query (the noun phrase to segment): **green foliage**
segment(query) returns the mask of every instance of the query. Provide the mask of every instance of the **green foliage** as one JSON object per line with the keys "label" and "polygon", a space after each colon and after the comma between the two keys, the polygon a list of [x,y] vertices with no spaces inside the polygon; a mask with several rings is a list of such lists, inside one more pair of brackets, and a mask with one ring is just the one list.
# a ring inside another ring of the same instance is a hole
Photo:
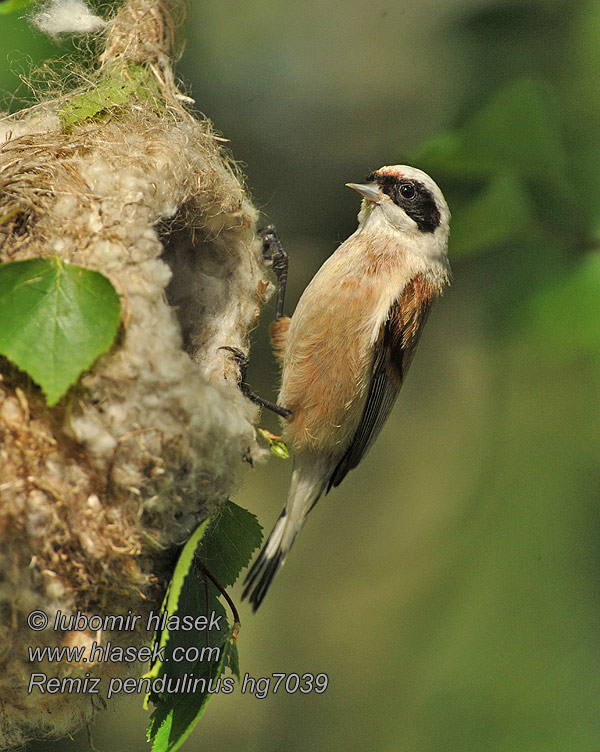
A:
{"label": "green foliage", "polygon": [[[511,331],[537,350],[555,359],[565,360],[582,351],[600,354],[600,283],[598,254],[600,217],[589,198],[598,195],[599,185],[595,167],[591,170],[563,145],[569,141],[569,131],[561,124],[559,100],[549,84],[527,79],[513,82],[496,94],[486,106],[472,115],[461,128],[433,140],[414,159],[448,184],[447,196],[453,212],[450,246],[452,258],[494,251],[497,257],[513,261],[512,269],[504,265],[496,280],[496,301],[506,330]],[[569,112],[569,125],[576,114]]]}
{"label": "green foliage", "polygon": [[499,169],[496,174],[491,174],[486,186],[475,198],[465,205],[463,211],[453,216],[452,237],[452,249],[466,254],[476,252],[521,237],[534,220],[531,200],[519,175],[512,168]]}
{"label": "green foliage", "polygon": [[[187,691],[166,691],[150,692],[147,699],[155,705],[148,730],[148,739],[153,743],[152,752],[173,752],[181,746],[200,718],[212,693],[229,691],[234,684],[226,685],[222,675],[226,667],[239,679],[239,665],[236,642],[239,624],[228,624],[220,590],[211,581],[206,571],[224,587],[232,585],[249,561],[253,552],[261,543],[261,528],[255,516],[229,501],[211,525],[207,520],[200,526],[182,550],[160,612],[170,618],[190,618],[206,627],[200,630],[172,628],[168,626],[155,638],[163,650],[163,659],[156,662],[146,676],[152,679],[188,681]],[[192,692],[189,683],[193,679],[198,683]],[[218,651],[218,660],[212,660],[215,647]],[[178,659],[184,653],[186,660]]]}
{"label": "green foliage", "polygon": [[5,0],[2,2],[0,2],[0,15],[7,15],[16,11],[25,9],[33,4],[36,0]]}
{"label": "green foliage", "polygon": [[69,131],[72,127],[90,119],[106,117],[114,109],[122,106],[136,98],[144,100],[156,97],[158,90],[155,78],[141,65],[131,65],[127,68],[115,67],[109,69],[103,78],[98,82],[96,86],[70,100],[58,113],[65,131]]}
{"label": "green foliage", "polygon": [[0,353],[31,377],[43,389],[48,404],[53,405],[63,396],[84,370],[91,366],[98,356],[107,351],[113,343],[120,322],[120,304],[119,297],[108,279],[98,272],[65,263],[56,258],[38,259],[7,263],[0,266]]}
{"label": "green foliage", "polygon": [[525,79],[511,83],[496,94],[486,106],[474,113],[460,129],[432,141],[420,154],[419,161],[430,163],[434,161],[437,169],[454,176],[473,178],[486,178],[499,169],[514,168],[525,177],[546,181],[560,177],[566,165],[565,153],[562,145],[553,92],[548,85],[538,80]]}
{"label": "green foliage", "polygon": [[[152,742],[152,752],[174,752],[181,747],[192,731],[202,715],[211,695],[207,690],[195,693],[189,692],[157,699],[158,705],[152,716],[148,732],[148,740]],[[231,628],[221,646],[220,659],[217,664],[211,664],[202,676],[207,682],[207,686],[215,686],[226,665],[233,640],[233,628]]]}
{"label": "green foliage", "polygon": [[596,253],[585,258],[572,269],[537,292],[529,302],[524,323],[524,329],[532,346],[550,356],[557,362],[567,359],[579,351],[586,351],[595,354],[600,359],[600,254]]}
{"label": "green foliage", "polygon": [[572,223],[574,217],[582,218],[583,213],[571,176],[557,112],[559,108],[551,86],[536,80],[524,79],[510,84],[495,95],[485,107],[477,112],[459,129],[433,140],[414,157],[414,161],[441,178],[446,178],[457,186],[458,202],[453,207],[451,251],[453,256],[471,254],[553,227],[560,223]]}
{"label": "green foliage", "polygon": [[202,541],[200,554],[203,562],[213,575],[224,588],[233,585],[241,572],[249,563],[253,551],[260,546],[262,538],[262,528],[258,522],[256,516],[233,503],[228,501]]}

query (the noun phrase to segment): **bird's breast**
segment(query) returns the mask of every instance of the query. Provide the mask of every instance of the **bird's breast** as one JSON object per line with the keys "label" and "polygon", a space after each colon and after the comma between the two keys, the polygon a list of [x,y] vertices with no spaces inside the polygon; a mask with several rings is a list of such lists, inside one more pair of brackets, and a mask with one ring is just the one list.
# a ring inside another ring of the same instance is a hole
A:
{"label": "bird's breast", "polygon": [[293,412],[286,423],[284,435],[294,450],[328,451],[333,454],[342,453],[349,444],[361,418],[369,386],[375,343],[392,304],[399,296],[408,280],[401,264],[385,263],[385,257],[361,253],[357,258],[356,248],[344,249],[345,244],[328,259],[304,292],[293,315],[287,337],[279,402]]}

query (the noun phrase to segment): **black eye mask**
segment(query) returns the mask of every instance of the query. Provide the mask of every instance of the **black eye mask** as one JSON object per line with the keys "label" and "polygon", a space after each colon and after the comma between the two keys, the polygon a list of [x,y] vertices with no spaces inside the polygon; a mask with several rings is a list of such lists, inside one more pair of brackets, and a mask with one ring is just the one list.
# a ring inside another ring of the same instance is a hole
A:
{"label": "black eye mask", "polygon": [[[380,186],[383,192],[391,198],[394,203],[404,210],[409,217],[414,220],[421,232],[433,233],[439,227],[441,219],[440,212],[433,196],[427,187],[417,180],[402,178],[392,175],[374,172],[367,177],[366,182],[375,182]],[[414,190],[412,197],[406,197],[402,195],[402,189],[407,195],[411,192],[405,188],[411,186]]]}

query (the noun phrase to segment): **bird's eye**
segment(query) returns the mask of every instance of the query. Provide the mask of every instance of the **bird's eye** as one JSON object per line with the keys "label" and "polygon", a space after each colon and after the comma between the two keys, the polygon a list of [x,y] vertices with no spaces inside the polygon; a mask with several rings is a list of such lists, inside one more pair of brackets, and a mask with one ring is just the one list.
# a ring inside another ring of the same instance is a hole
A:
{"label": "bird's eye", "polygon": [[416,193],[414,185],[410,183],[405,183],[400,186],[400,192],[403,198],[410,199],[414,198]]}

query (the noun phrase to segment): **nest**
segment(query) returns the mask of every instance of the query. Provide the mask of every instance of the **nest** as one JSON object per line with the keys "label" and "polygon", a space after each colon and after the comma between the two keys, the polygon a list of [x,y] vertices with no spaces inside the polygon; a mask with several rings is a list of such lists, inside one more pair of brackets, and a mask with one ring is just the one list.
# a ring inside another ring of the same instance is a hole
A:
{"label": "nest", "polygon": [[[194,118],[184,108],[170,68],[177,5],[148,0],[127,2],[107,28],[100,70],[86,76],[95,83],[110,69],[127,78],[133,61],[151,75],[156,88],[92,118],[65,127],[64,110],[82,91],[67,94],[0,121],[0,262],[51,256],[98,271],[108,277],[119,294],[124,312],[120,338],[55,408],[48,408],[39,389],[6,361],[0,359],[0,696],[0,748],[5,749],[31,738],[69,734],[91,717],[94,708],[89,695],[26,693],[31,671],[43,671],[49,676],[109,676],[116,671],[141,674],[148,665],[30,664],[26,646],[72,644],[73,633],[28,630],[26,615],[37,608],[52,618],[57,613],[114,614],[158,610],[177,546],[232,493],[248,461],[261,455],[252,425],[257,413],[237,390],[237,370],[222,345],[246,348],[248,331],[255,324],[267,286],[255,230],[257,212],[246,195],[239,175],[207,121]],[[152,635],[114,632],[100,637],[117,645],[142,644]]]}

